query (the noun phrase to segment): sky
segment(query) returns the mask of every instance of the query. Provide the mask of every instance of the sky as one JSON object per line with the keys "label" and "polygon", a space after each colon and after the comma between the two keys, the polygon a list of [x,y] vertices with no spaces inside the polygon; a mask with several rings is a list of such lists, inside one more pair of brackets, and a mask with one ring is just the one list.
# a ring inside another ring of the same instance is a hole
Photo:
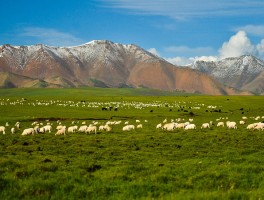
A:
{"label": "sky", "polygon": [[2,0],[1,4],[0,21],[0,45],[6,44],[17,45],[25,45],[44,44],[54,46],[74,46],[83,44],[93,40],[109,40],[116,43],[129,44],[135,44],[163,58],[176,65],[185,65],[197,60],[218,60],[229,57],[239,56],[247,54],[253,55],[264,60],[264,0],[258,0],[139,0],[41,0],[37,1],[29,0]]}

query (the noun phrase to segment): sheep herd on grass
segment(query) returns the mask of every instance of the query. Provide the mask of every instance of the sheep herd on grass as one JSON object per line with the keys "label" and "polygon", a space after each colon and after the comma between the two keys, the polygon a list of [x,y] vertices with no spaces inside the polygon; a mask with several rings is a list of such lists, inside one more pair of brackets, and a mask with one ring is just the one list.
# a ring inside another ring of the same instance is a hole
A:
{"label": "sheep herd on grass", "polygon": [[[215,126],[219,128],[226,127],[229,129],[236,129],[239,127],[245,128],[249,130],[257,130],[264,131],[264,116],[250,117],[243,116],[239,121],[229,121],[228,117],[222,117],[206,122],[198,124],[195,118],[183,119],[184,118],[170,119],[165,119],[156,125],[149,125],[148,119],[135,119],[132,121],[121,121],[123,120],[114,121],[100,122],[94,121],[86,125],[87,122],[69,122],[71,125],[64,124],[60,121],[47,120],[46,122],[33,122],[30,127],[24,128],[24,124],[22,129],[20,121],[12,125],[6,121],[5,125],[0,125],[0,133],[5,134],[9,132],[12,134],[20,133],[23,135],[28,135],[49,133],[53,132],[56,135],[63,135],[77,133],[86,133],[95,134],[103,132],[115,132],[115,130],[126,131],[132,131],[144,129],[152,127],[163,131],[170,131],[182,129],[182,130],[205,129],[210,129]],[[161,108],[165,108],[170,111],[174,110],[182,113],[186,113],[185,115],[191,116],[189,110],[193,111],[202,109],[206,109],[206,112],[221,112],[222,106],[211,105],[207,105],[200,103],[187,102],[183,101],[179,102],[164,102],[160,101],[144,102],[133,101],[93,102],[78,101],[46,100],[33,100],[29,101],[24,98],[13,101],[9,99],[0,99],[0,106],[30,106],[34,107],[38,106],[43,107],[50,106],[59,107],[76,107],[99,110],[103,112],[108,111],[115,112],[120,109],[123,110],[135,109],[140,110],[148,109],[152,113]],[[151,120],[156,121],[150,124],[155,124],[157,120],[153,118]],[[254,123],[249,123],[250,121],[254,121]]]}
{"label": "sheep herd on grass", "polygon": [[[95,134],[105,132],[114,132],[112,127],[119,125],[117,129],[124,131],[133,131],[143,129],[144,125],[142,124],[148,124],[148,120],[143,120],[143,123],[138,119],[131,123],[128,121],[114,121],[100,122],[94,121],[87,125],[85,121],[81,122],[76,122],[72,121],[70,126],[63,125],[63,123],[59,120],[52,123],[47,119],[45,123],[36,121],[31,123],[31,127],[26,128],[22,129],[20,122],[16,122],[13,127],[9,127],[8,121],[4,126],[0,126],[0,133],[5,134],[10,131],[11,134],[21,133],[22,131],[22,136],[38,134],[52,133],[53,131],[57,135],[62,135],[78,133]],[[244,117],[237,123],[234,121],[226,121],[229,119],[227,118],[220,118],[213,121],[203,123],[199,126],[195,124],[195,120],[192,118],[185,120],[180,118],[176,119],[171,119],[169,120],[165,119],[160,123],[156,124],[156,128],[165,132],[168,131],[176,131],[180,129],[185,130],[193,130],[198,128],[203,129],[209,129],[213,127],[225,127],[229,129],[236,129],[240,126],[245,128],[249,130],[255,130],[264,131],[264,123],[262,122],[247,123],[248,118]],[[256,121],[257,120],[264,119],[264,116],[252,117],[251,118]],[[215,121],[217,123],[215,126]]]}

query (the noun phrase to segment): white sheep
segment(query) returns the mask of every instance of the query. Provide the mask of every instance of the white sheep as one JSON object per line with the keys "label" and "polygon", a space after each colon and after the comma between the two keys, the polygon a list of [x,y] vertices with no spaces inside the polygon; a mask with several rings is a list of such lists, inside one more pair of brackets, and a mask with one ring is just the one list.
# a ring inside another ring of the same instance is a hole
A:
{"label": "white sheep", "polygon": [[162,128],[162,124],[161,123],[157,125],[156,128],[157,129]]}
{"label": "white sheep", "polygon": [[4,135],[5,133],[5,128],[6,130],[5,126],[0,126],[0,133],[1,131]]}
{"label": "white sheep", "polygon": [[78,131],[81,132],[85,132],[88,127],[87,125],[82,125],[84,126],[80,126]]}
{"label": "white sheep", "polygon": [[176,129],[180,129],[183,128],[181,129],[185,128],[185,123],[180,123],[176,125]]}
{"label": "white sheep", "polygon": [[128,131],[136,129],[135,128],[135,126],[133,125],[127,125],[122,128],[123,131]]}
{"label": "white sheep", "polygon": [[76,126],[72,126],[68,127],[68,131],[67,129],[68,133],[75,133],[77,131],[78,127],[79,126],[74,125]]}
{"label": "white sheep", "polygon": [[138,124],[137,127],[138,128],[143,128],[143,125],[142,124]]}
{"label": "white sheep", "polygon": [[263,132],[264,128],[264,123],[257,123],[257,125],[253,128],[257,130],[262,130]]}
{"label": "white sheep", "polygon": [[163,126],[163,130],[171,131],[175,129],[177,124],[173,122],[172,123],[168,123]]}
{"label": "white sheep", "polygon": [[195,129],[196,129],[196,125],[194,124],[190,124],[186,125],[184,129],[186,130]]}
{"label": "white sheep", "polygon": [[224,122],[218,122],[217,125],[217,127],[221,127],[220,126],[224,127]]}
{"label": "white sheep", "polygon": [[245,121],[241,120],[239,122],[240,125],[244,125],[245,123]]}
{"label": "white sheep", "polygon": [[227,124],[227,128],[230,129],[237,129],[236,122],[229,122],[229,121],[225,124]]}
{"label": "white sheep", "polygon": [[50,124],[45,125],[43,128],[46,130],[44,131],[49,131],[49,133],[51,133],[52,127]]}
{"label": "white sheep", "polygon": [[93,125],[89,125],[86,130],[85,132],[87,133],[88,132],[89,133],[94,132],[96,135],[97,131],[97,127]]}
{"label": "white sheep", "polygon": [[[102,126],[99,126],[99,131],[104,131],[104,125],[100,125]],[[106,125],[108,125],[107,123]]]}
{"label": "white sheep", "polygon": [[107,124],[104,126],[104,130],[108,132],[109,132],[113,129],[108,125]]}
{"label": "white sheep", "polygon": [[201,129],[207,128],[211,128],[210,127],[209,123],[203,123],[201,127]]}
{"label": "white sheep", "polygon": [[28,135],[34,135],[34,129],[32,128],[26,128],[28,129],[24,129],[21,135],[23,136]]}
{"label": "white sheep", "polygon": [[252,123],[254,124],[249,124],[247,127],[247,129],[254,129],[256,127],[258,123]]}
{"label": "white sheep", "polygon": [[14,127],[12,127],[11,130],[11,134],[15,134],[16,131]]}
{"label": "white sheep", "polygon": [[136,123],[140,123],[140,120],[136,120]]}
{"label": "white sheep", "polygon": [[54,135],[66,135],[66,126],[63,126],[61,129],[57,130],[56,134]]}

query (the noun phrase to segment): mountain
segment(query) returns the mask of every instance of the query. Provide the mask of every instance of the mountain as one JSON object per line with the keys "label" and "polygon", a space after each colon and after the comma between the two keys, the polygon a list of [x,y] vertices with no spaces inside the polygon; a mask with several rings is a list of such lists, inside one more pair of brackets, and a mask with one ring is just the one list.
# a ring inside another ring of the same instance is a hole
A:
{"label": "mountain", "polygon": [[45,45],[21,46],[16,46],[6,45],[0,46],[0,72],[7,74],[8,78],[8,83],[2,83],[2,87],[6,87],[10,86],[15,87],[74,87],[86,86],[109,87],[143,87],[174,91],[175,90],[216,95],[225,94],[233,94],[234,91],[229,90],[209,76],[196,70],[179,68],[133,44],[129,45],[118,44],[110,41],[101,40],[90,42],[79,46],[69,47],[54,47]]}
{"label": "mountain", "polygon": [[230,87],[241,90],[245,90],[260,94],[264,92],[264,61],[260,60],[253,56],[248,55],[244,55],[244,56],[228,58],[218,61],[212,62],[200,61],[196,61],[193,65],[189,66],[193,69],[195,69],[207,74],[215,78],[223,84]]}

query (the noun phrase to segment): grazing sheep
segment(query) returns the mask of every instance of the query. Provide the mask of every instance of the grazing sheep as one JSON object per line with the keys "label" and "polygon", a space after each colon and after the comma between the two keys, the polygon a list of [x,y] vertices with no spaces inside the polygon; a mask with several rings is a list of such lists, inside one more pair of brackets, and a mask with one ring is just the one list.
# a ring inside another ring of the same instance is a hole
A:
{"label": "grazing sheep", "polygon": [[28,129],[24,129],[21,135],[23,136],[28,135],[34,135],[34,129],[32,128],[26,128]]}
{"label": "grazing sheep", "polygon": [[211,128],[210,127],[209,123],[203,123],[201,127],[201,129],[207,128]]}
{"label": "grazing sheep", "polygon": [[14,134],[16,131],[14,127],[12,127],[11,130],[11,134]]}
{"label": "grazing sheep", "polygon": [[171,131],[175,129],[177,124],[178,123],[171,122],[173,123],[168,123],[163,126],[163,130]]}
{"label": "grazing sheep", "polygon": [[196,129],[196,125],[194,124],[190,124],[186,125],[184,129],[186,130],[195,129]]}
{"label": "grazing sheep", "polygon": [[0,133],[1,131],[4,135],[5,133],[5,129],[7,129],[3,126],[0,126]]}
{"label": "grazing sheep", "polygon": [[40,127],[42,128],[39,128],[38,133],[46,133],[46,131],[44,127]]}
{"label": "grazing sheep", "polygon": [[183,128],[185,128],[185,123],[180,123],[176,125],[177,130],[178,129]]}
{"label": "grazing sheep", "polygon": [[89,125],[86,130],[85,132],[87,133],[88,132],[89,133],[94,132],[96,135],[97,131],[97,127],[93,125]]}
{"label": "grazing sheep", "polygon": [[227,128],[230,129],[237,129],[236,122],[229,122],[229,121],[225,124],[227,124]]}
{"label": "grazing sheep", "polygon": [[57,130],[56,134],[54,135],[66,135],[66,126],[63,126],[61,129]]}
{"label": "grazing sheep", "polygon": [[256,130],[262,130],[263,132],[264,128],[264,123],[257,123],[257,125],[253,128]]}
{"label": "grazing sheep", "polygon": [[249,124],[247,127],[247,129],[254,129],[256,127],[258,123],[252,123],[254,124]]}
{"label": "grazing sheep", "polygon": [[43,128],[46,130],[44,131],[49,131],[49,133],[51,133],[52,127],[50,124],[45,125]]}
{"label": "grazing sheep", "polygon": [[104,128],[105,131],[109,132],[113,129],[108,125],[105,125]]}
{"label": "grazing sheep", "polygon": [[240,120],[239,124],[242,125],[246,124],[245,123],[245,121],[241,120]]}
{"label": "grazing sheep", "polygon": [[136,129],[135,128],[135,126],[133,125],[127,125],[122,128],[123,131],[128,131]]}
{"label": "grazing sheep", "polygon": [[86,132],[86,129],[89,127],[86,125],[82,125],[84,126],[80,126],[78,131],[81,132]]}
{"label": "grazing sheep", "polygon": [[162,124],[161,123],[157,125],[156,128],[157,129],[162,128]]}
{"label": "grazing sheep", "polygon": [[99,131],[104,131],[104,125],[100,125],[102,126],[99,126]]}
{"label": "grazing sheep", "polygon": [[142,124],[138,124],[137,127],[138,128],[143,128],[143,125]]}
{"label": "grazing sheep", "polygon": [[217,125],[217,127],[221,127],[220,126],[224,127],[224,122],[218,122]]}
{"label": "grazing sheep", "polygon": [[76,126],[72,126],[68,127],[68,131],[67,129],[68,133],[75,133],[77,131],[78,127],[79,126],[74,125]]}
{"label": "grazing sheep", "polygon": [[136,123],[140,123],[140,120],[136,120]]}

